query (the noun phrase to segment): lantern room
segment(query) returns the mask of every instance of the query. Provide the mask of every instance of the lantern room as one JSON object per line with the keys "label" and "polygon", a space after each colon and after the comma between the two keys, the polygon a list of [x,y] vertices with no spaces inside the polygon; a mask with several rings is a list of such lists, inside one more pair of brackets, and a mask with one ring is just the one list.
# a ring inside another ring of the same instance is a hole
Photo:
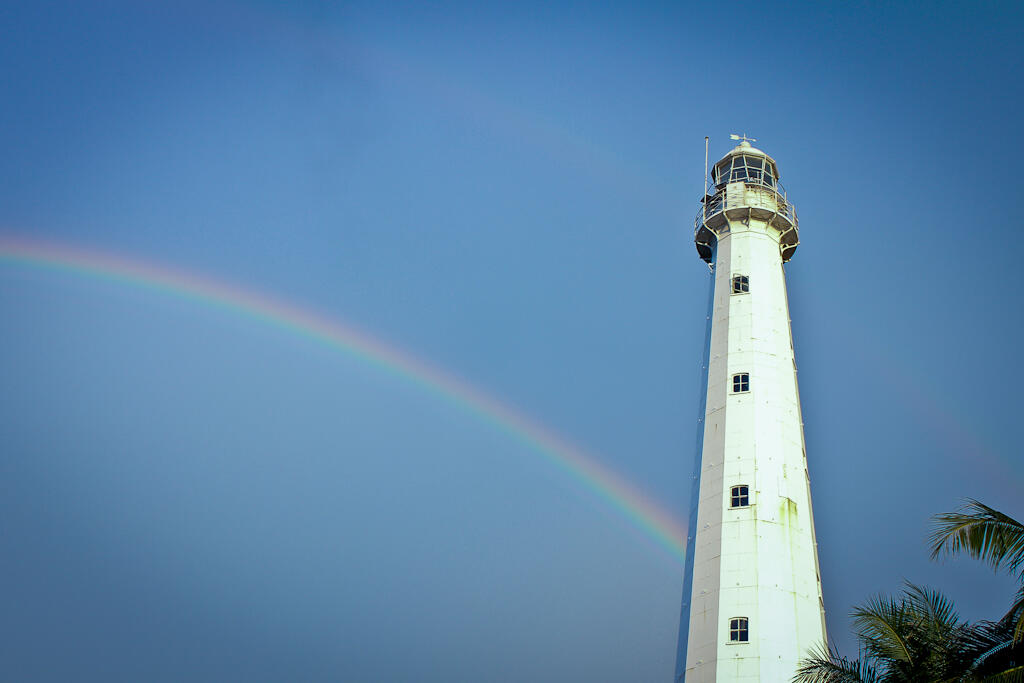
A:
{"label": "lantern room", "polygon": [[711,184],[702,200],[702,207],[695,218],[695,243],[699,256],[708,263],[712,262],[715,243],[734,229],[750,229],[752,220],[769,228],[777,235],[783,263],[791,259],[799,243],[798,226],[795,210],[779,180],[778,168],[774,160],[745,139],[712,167]]}
{"label": "lantern room", "polygon": [[747,142],[736,148],[722,160],[715,165],[712,175],[713,182],[716,188],[720,188],[729,183],[741,181],[748,183],[765,185],[774,188],[778,181],[778,172],[775,162],[758,149],[751,147]]}

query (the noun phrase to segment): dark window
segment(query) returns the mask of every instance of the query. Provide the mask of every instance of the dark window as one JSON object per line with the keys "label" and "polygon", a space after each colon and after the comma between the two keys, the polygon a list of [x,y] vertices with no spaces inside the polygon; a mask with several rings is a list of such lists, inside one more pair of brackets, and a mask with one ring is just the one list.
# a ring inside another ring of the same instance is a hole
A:
{"label": "dark window", "polygon": [[748,619],[745,617],[738,617],[730,619],[730,642],[748,642],[749,638]]}
{"label": "dark window", "polygon": [[749,373],[741,373],[733,376],[733,393],[748,392],[750,389],[750,384]]}
{"label": "dark window", "polygon": [[726,162],[716,167],[715,172],[716,180],[716,184],[724,184],[729,182],[731,165],[729,161]]}
{"label": "dark window", "polygon": [[734,294],[739,293],[749,293],[749,276],[743,275],[734,275],[732,279],[732,291]]}
{"label": "dark window", "polygon": [[730,507],[745,507],[749,506],[749,487],[746,485],[739,485],[731,488],[731,492]]}

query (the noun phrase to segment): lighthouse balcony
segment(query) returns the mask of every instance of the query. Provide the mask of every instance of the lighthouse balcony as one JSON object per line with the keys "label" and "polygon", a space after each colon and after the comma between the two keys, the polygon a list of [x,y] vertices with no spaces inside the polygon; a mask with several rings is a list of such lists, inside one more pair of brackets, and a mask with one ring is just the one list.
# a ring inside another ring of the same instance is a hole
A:
{"label": "lighthouse balcony", "polygon": [[734,182],[722,187],[713,195],[707,195],[702,199],[703,205],[695,219],[695,242],[700,257],[707,262],[711,262],[714,245],[719,237],[729,232],[730,222],[737,221],[749,226],[751,220],[762,222],[780,231],[780,249],[784,262],[791,258],[798,244],[798,224],[795,208],[787,199],[780,183],[769,184],[758,179],[749,179],[744,182]]}

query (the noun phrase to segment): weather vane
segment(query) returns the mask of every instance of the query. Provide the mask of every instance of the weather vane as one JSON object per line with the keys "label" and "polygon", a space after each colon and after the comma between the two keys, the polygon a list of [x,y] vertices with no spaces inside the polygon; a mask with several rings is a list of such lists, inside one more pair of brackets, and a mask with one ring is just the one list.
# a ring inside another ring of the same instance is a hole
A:
{"label": "weather vane", "polygon": [[737,140],[742,140],[745,142],[750,143],[756,141],[756,138],[749,138],[744,134],[740,135],[736,134],[730,134],[730,139]]}

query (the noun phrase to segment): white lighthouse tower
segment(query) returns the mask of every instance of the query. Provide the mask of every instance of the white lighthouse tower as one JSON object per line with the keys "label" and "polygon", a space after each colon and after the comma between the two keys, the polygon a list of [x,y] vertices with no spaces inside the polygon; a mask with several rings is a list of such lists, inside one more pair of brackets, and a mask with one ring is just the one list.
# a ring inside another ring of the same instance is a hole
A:
{"label": "white lighthouse tower", "polygon": [[825,642],[825,622],[783,263],[791,259],[799,242],[796,214],[780,184],[776,162],[745,139],[713,166],[712,181],[696,219],[695,242],[700,257],[711,265],[713,280],[706,347],[706,382],[690,516],[676,680],[688,683],[783,683],[791,680],[802,657]]}

